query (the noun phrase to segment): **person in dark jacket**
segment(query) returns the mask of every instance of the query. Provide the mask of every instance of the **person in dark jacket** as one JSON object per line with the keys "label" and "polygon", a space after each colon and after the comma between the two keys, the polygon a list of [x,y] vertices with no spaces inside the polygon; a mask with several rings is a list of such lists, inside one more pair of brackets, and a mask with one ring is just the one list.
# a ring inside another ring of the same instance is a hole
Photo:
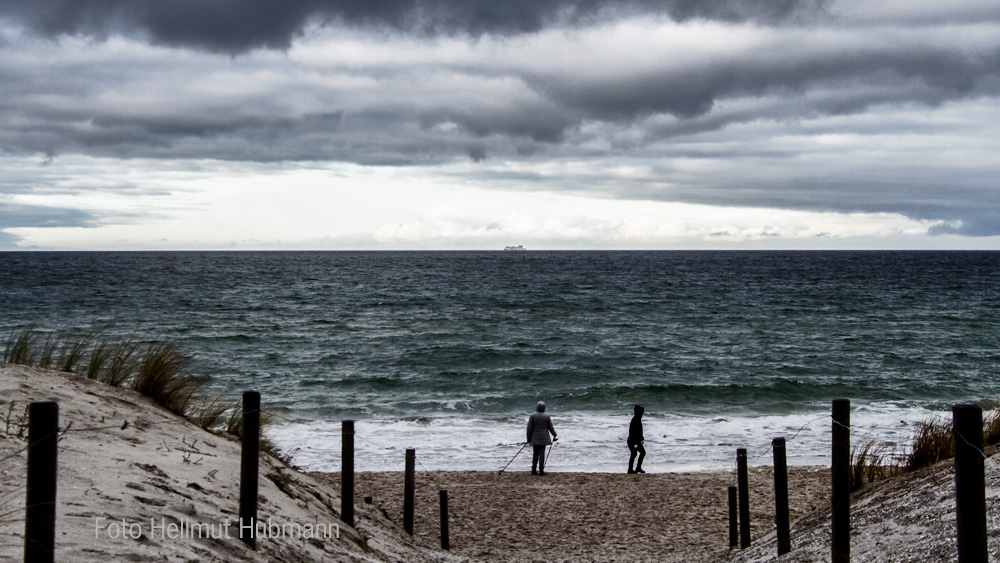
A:
{"label": "person in dark jacket", "polygon": [[[630,423],[627,444],[630,451],[630,456],[628,470],[627,474],[645,473],[641,466],[645,456],[643,429],[641,419],[645,409],[639,405],[635,405],[634,410],[634,415]],[[636,459],[638,453],[638,460],[633,471],[633,464]]]}
{"label": "person in dark jacket", "polygon": [[[546,446],[552,445],[552,441],[556,436],[556,432],[553,427],[550,416],[545,413],[545,403],[540,401],[536,405],[535,412],[529,418],[527,425],[527,442],[533,444],[532,471],[532,475],[544,475],[545,452]],[[549,433],[553,439],[550,439]]]}

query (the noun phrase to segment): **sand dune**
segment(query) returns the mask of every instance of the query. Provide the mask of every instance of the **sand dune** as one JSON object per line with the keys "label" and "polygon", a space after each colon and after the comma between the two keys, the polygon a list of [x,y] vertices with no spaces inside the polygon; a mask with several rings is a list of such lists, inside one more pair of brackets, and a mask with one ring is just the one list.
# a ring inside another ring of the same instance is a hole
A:
{"label": "sand dune", "polygon": [[[26,445],[18,436],[28,402],[54,400],[60,404],[60,427],[68,430],[60,436],[57,500],[56,561],[165,561],[426,561],[461,560],[409,536],[375,510],[359,506],[356,529],[344,526],[339,520],[339,492],[268,457],[261,457],[258,519],[286,527],[258,540],[258,551],[252,552],[238,538],[239,444],[196,427],[129,390],[112,388],[82,377],[39,369],[0,364],[0,460]],[[24,452],[0,463],[2,512],[8,513],[0,525],[0,558],[22,559],[25,458]],[[339,526],[340,537],[324,537],[319,526]],[[312,537],[291,525],[312,526]],[[202,531],[211,537],[185,537]]]}

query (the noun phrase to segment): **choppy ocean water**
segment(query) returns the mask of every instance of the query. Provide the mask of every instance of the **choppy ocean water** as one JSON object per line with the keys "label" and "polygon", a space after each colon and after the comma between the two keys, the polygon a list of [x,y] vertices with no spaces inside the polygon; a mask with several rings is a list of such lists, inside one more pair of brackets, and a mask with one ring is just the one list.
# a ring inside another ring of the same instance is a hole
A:
{"label": "choppy ocean water", "polygon": [[265,405],[281,416],[271,436],[306,468],[338,470],[340,461],[340,419],[357,419],[357,470],[400,470],[405,447],[416,447],[422,469],[500,469],[520,447],[525,420],[537,400],[545,400],[561,440],[550,458],[551,470],[623,470],[628,455],[624,443],[633,403],[645,405],[646,469],[664,470],[730,467],[737,447],[747,447],[757,463],[768,463],[771,437],[789,436],[788,460],[798,464],[828,462],[830,399],[851,398],[853,439],[905,444],[917,422],[937,413],[948,417],[952,403],[1000,399],[1000,252],[537,252],[349,252],[0,253],[0,335],[29,327],[70,335],[93,331],[180,344],[195,357],[194,369],[210,378],[210,391],[237,398],[244,389],[259,388]]}

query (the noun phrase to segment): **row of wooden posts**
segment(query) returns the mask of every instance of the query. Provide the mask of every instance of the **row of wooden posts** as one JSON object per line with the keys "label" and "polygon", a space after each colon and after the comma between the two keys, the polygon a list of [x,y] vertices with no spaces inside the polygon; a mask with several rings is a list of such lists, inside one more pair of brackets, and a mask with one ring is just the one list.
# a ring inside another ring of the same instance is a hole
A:
{"label": "row of wooden posts", "polygon": [[[986,563],[988,559],[985,490],[985,455],[983,451],[983,436],[982,409],[978,405],[960,404],[953,406],[953,426],[955,454],[956,516],[958,562],[963,563]],[[850,401],[845,398],[832,401],[831,518],[831,563],[846,563],[850,561],[850,500],[851,484],[850,421]],[[737,452],[737,486],[728,487],[729,519],[729,546],[734,549],[739,541],[741,550],[751,545],[747,450],[741,447]],[[779,437],[772,440],[774,470],[775,516],[778,556],[791,551],[785,438]]]}
{"label": "row of wooden posts", "polygon": [[[29,407],[25,528],[25,561],[54,561],[58,426],[58,404],[54,402],[33,402]],[[985,495],[985,462],[983,448],[982,410],[978,405],[961,404],[953,406],[953,426],[955,450],[956,515],[958,562],[987,562],[987,537]],[[832,403],[831,530],[831,554],[833,563],[847,563],[850,559],[850,401],[838,398]],[[257,521],[260,395],[256,390],[243,393],[243,414],[239,516],[243,522]],[[735,548],[738,538],[742,550],[751,545],[747,449],[737,449],[737,486],[729,486],[729,545]],[[780,437],[772,440],[774,465],[775,515],[779,556],[791,550],[785,439]],[[341,521],[353,527],[355,522],[354,443],[354,421],[342,421]],[[406,449],[405,461],[403,526],[406,533],[413,534],[415,484],[415,449]],[[439,490],[441,543],[442,549],[450,549],[447,489]],[[242,534],[242,540],[251,548],[256,548],[255,537]]]}
{"label": "row of wooden posts", "polygon": [[[34,402],[29,405],[26,494],[24,561],[29,562],[54,562],[58,437],[58,404],[54,402]],[[243,393],[240,491],[238,512],[241,522],[257,522],[259,460],[260,394],[256,390]],[[341,521],[351,527],[355,525],[354,448],[354,421],[347,420],[342,423],[342,468]],[[405,461],[404,508],[404,530],[413,535],[415,483],[415,449],[407,449]],[[441,547],[446,550],[450,549],[448,521],[448,492],[443,489],[439,491],[440,507]],[[256,549],[255,534],[245,534],[241,532],[241,540],[252,549]]]}

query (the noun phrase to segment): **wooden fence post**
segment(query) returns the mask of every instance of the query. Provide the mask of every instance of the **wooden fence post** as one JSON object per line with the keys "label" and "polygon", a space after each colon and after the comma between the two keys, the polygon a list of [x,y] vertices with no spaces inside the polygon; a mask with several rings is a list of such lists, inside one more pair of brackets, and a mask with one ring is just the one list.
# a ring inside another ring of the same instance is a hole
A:
{"label": "wooden fence post", "polygon": [[777,551],[779,556],[791,551],[790,538],[789,508],[788,495],[788,483],[786,459],[786,441],[784,437],[777,437],[772,440],[774,471],[775,508],[775,522],[777,530]]}
{"label": "wooden fence post", "polygon": [[831,501],[832,512],[831,533],[831,563],[850,563],[850,488],[851,484],[850,467],[850,401],[846,399],[834,399],[832,403],[832,459],[831,476],[832,480]]}
{"label": "wooden fence post", "polygon": [[441,542],[441,546],[443,550],[450,550],[449,524],[448,519],[448,491],[443,489],[439,490],[440,502],[440,520]]}
{"label": "wooden fence post", "polygon": [[750,516],[748,483],[747,450],[744,448],[739,448],[737,452],[738,486],[739,501],[740,541],[741,549],[745,549],[750,546],[751,542],[750,531]]}
{"label": "wooden fence post", "polygon": [[737,486],[728,486],[729,524],[729,547],[733,548],[737,546],[738,542],[737,490]]}
{"label": "wooden fence post", "polygon": [[409,447],[405,452],[405,471],[404,494],[404,529],[408,534],[413,535],[414,517],[415,476],[415,450]]}
{"label": "wooden fence post", "polygon": [[355,487],[354,464],[354,420],[342,420],[342,461],[341,520],[349,526],[353,527],[355,523]]}
{"label": "wooden fence post", "polygon": [[58,404],[54,402],[32,402],[29,406],[26,490],[24,552],[24,562],[53,562],[56,512],[57,461],[58,441]]}
{"label": "wooden fence post", "polygon": [[[256,548],[255,538],[258,494],[259,434],[260,424],[260,393],[256,391],[245,391],[243,395],[242,407],[243,411],[242,426],[240,495],[239,503],[240,537],[245,544],[252,549]],[[243,532],[249,529],[249,533]]]}
{"label": "wooden fence post", "polygon": [[957,537],[958,559],[959,563],[986,563],[988,559],[985,490],[985,462],[982,451],[983,439],[982,408],[977,405],[971,404],[959,404],[953,406],[953,425],[955,452],[954,466],[955,470]]}

